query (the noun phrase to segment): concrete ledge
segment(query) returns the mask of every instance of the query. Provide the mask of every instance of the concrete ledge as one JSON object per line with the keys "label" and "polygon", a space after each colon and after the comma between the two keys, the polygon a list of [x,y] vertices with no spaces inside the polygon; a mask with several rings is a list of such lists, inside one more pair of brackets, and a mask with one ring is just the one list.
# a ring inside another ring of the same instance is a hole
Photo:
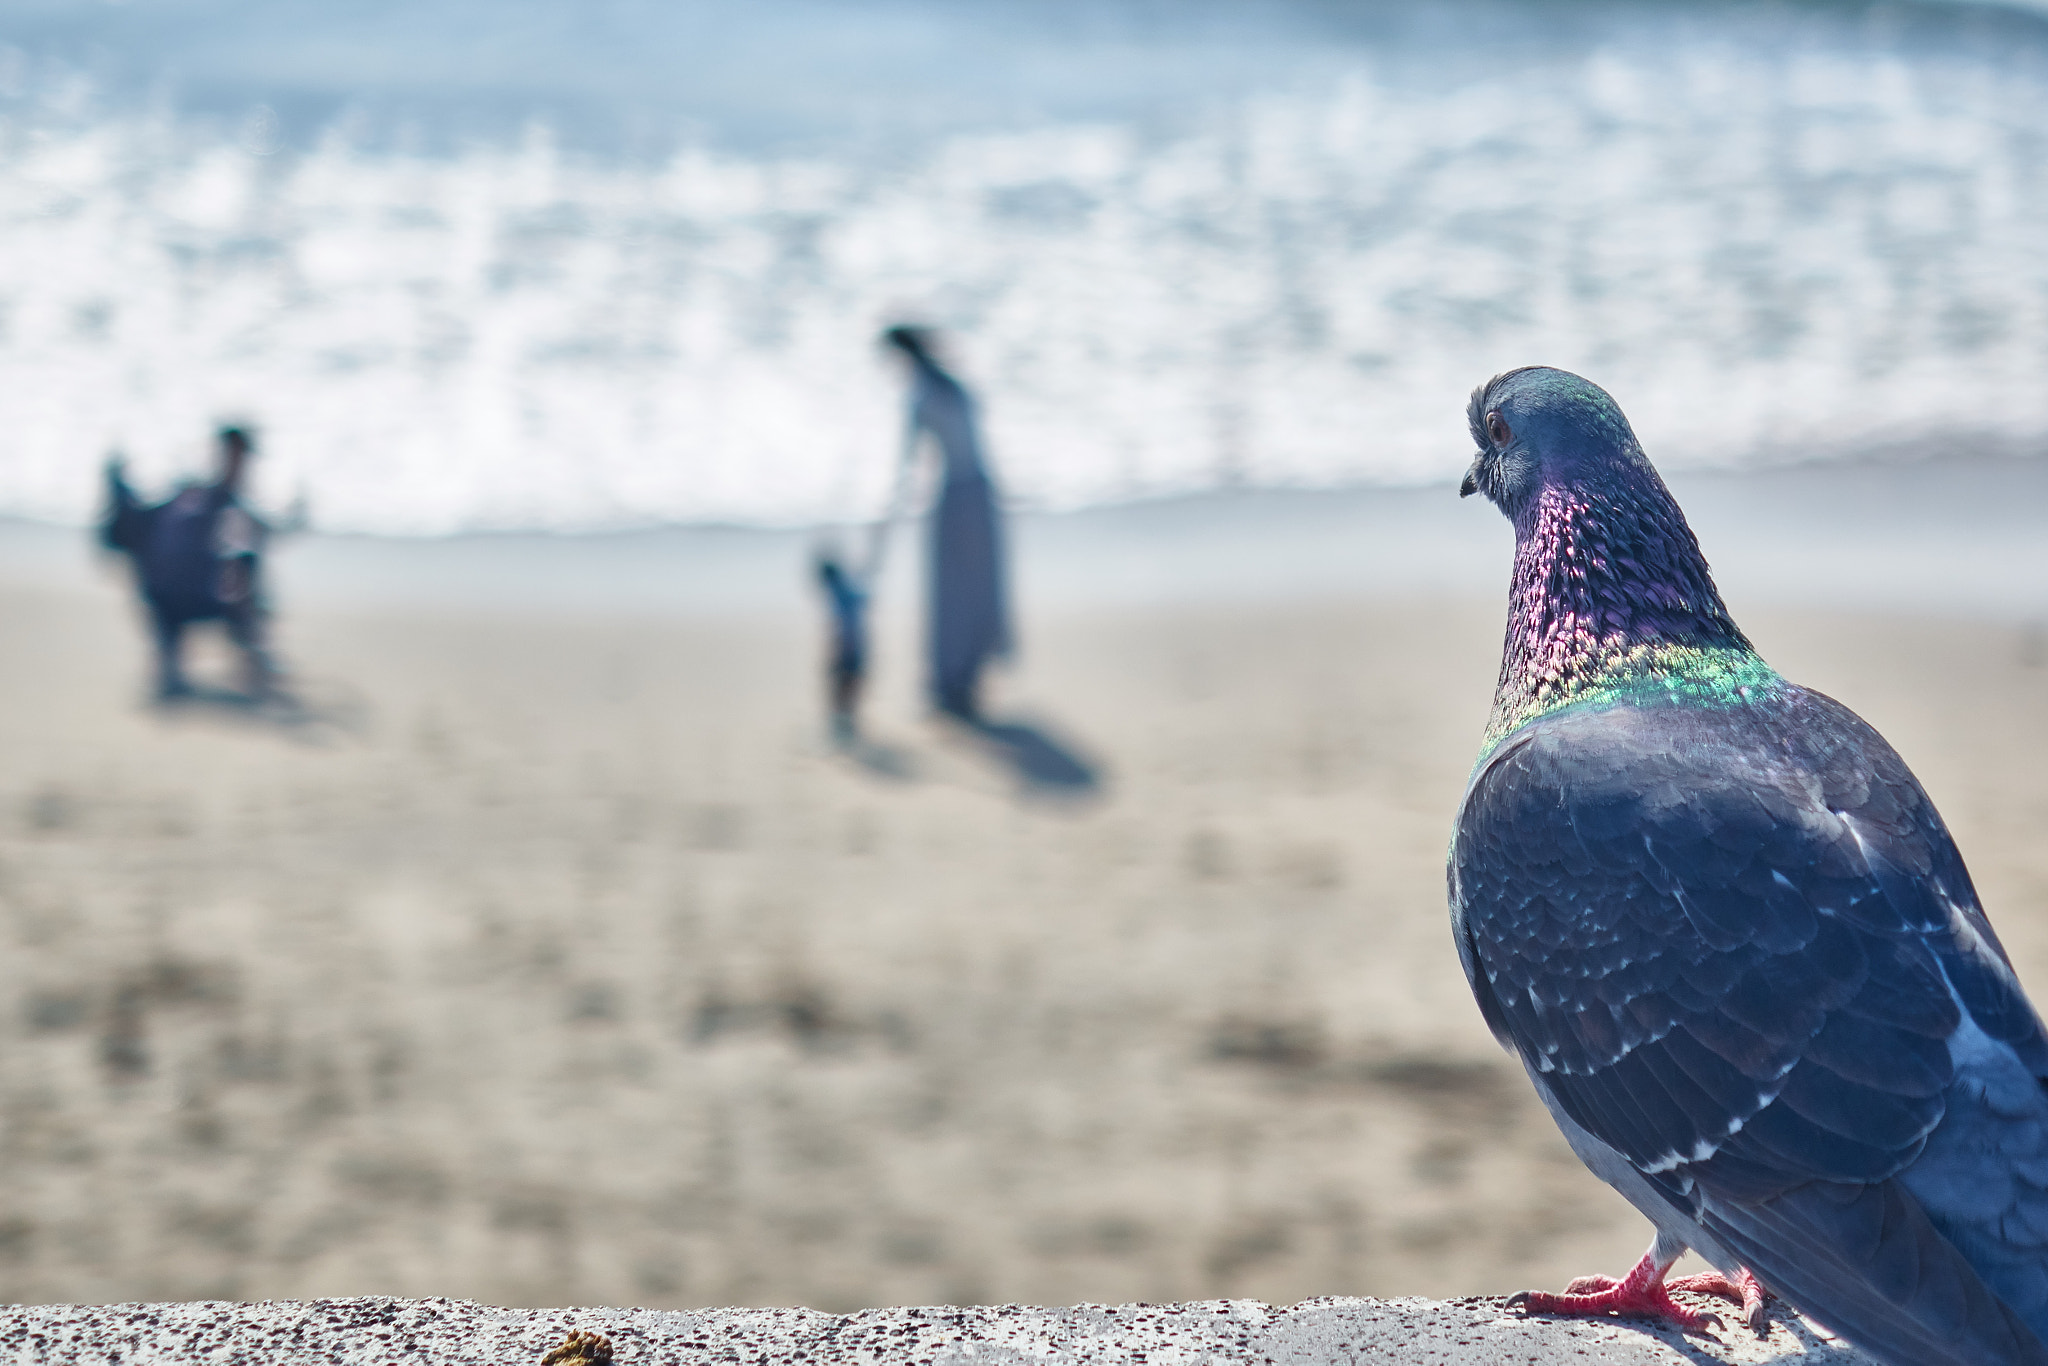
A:
{"label": "concrete ledge", "polygon": [[[1115,1366],[1194,1366],[1209,1362],[1283,1366],[1392,1362],[1430,1366],[1600,1362],[1605,1366],[1703,1366],[1707,1363],[1772,1363],[1776,1366],[1878,1366],[1870,1357],[1826,1339],[1794,1316],[1777,1311],[1766,1341],[1733,1326],[1716,1338],[1690,1338],[1630,1321],[1529,1321],[1503,1311],[1499,1299],[1456,1300],[1323,1298],[1280,1309],[1254,1301],[1054,1308],[1010,1306],[877,1309],[843,1316],[800,1309],[505,1309],[445,1299],[359,1299],[0,1308],[0,1358],[12,1362],[287,1364],[292,1363],[536,1366],[573,1331],[604,1334],[618,1366],[646,1363],[800,1366],[865,1363],[911,1366],[1061,1366],[1065,1363],[1109,1363]],[[556,1366],[598,1366],[604,1351],[558,1353]]]}

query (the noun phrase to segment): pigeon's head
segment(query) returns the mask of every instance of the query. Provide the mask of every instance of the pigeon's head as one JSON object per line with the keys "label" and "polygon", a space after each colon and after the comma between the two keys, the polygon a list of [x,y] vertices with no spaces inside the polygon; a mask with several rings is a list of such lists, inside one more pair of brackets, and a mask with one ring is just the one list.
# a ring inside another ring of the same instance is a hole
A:
{"label": "pigeon's head", "polygon": [[1575,374],[1546,367],[1526,367],[1496,377],[1474,391],[1467,414],[1479,450],[1460,488],[1461,497],[1481,492],[1513,521],[1545,487],[1583,485],[1631,488],[1645,478],[1658,483],[1622,411],[1604,390]]}

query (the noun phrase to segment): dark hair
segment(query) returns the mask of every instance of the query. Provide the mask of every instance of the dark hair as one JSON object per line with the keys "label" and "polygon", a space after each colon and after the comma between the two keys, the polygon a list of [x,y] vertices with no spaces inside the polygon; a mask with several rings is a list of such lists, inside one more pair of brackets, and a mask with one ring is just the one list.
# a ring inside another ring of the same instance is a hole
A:
{"label": "dark hair", "polygon": [[244,450],[252,450],[254,445],[253,434],[247,429],[237,425],[224,425],[217,430],[217,440],[223,444],[232,444]]}
{"label": "dark hair", "polygon": [[931,363],[930,345],[932,335],[930,329],[909,325],[894,325],[883,331],[881,340],[886,344],[897,348],[915,360]]}

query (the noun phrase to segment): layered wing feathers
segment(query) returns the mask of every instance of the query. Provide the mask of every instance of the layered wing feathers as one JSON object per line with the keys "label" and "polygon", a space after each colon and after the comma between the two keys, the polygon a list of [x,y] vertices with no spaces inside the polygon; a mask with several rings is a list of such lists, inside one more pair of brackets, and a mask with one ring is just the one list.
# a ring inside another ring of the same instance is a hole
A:
{"label": "layered wing feathers", "polygon": [[[1651,1178],[1657,1190],[1824,1322],[1877,1324],[1912,1301],[1882,1279],[1919,1277],[1923,1334],[1952,1311],[1977,1314],[1987,1294],[1955,1248],[2029,1318],[2029,1286],[2048,1287],[2040,1252],[2048,1237],[2048,1139],[2040,1078],[2048,1075],[2048,1042],[1981,910],[1953,842],[1911,773],[1872,728],[1826,697],[1790,687],[1769,703],[1723,709],[1669,705],[1571,709],[1539,720],[1509,739],[1476,774],[1460,816],[1450,870],[1459,949],[1489,1025],[1522,1055],[1568,1116]],[[2032,1345],[1996,1360],[2039,1360],[2029,1329],[1999,1322],[1971,1330]],[[1969,1192],[2030,1162],[2039,1166],[1978,1196]],[[1989,1051],[1980,1065],[1957,1041],[1980,1033]],[[1940,1126],[1939,1161],[1915,1167]],[[2024,1245],[1997,1236],[2001,1221],[2024,1235]],[[1881,1252],[1910,1264],[1874,1265]]]}
{"label": "layered wing feathers", "polygon": [[1907,1164],[1942,1113],[1940,1095],[1954,1078],[1946,1043],[1962,1016],[1944,981],[1958,973],[1973,982],[2005,1037],[2028,1036],[2025,1000],[1991,982],[1953,935],[1954,907],[1975,908],[1974,895],[1948,836],[1910,774],[1875,734],[1828,700],[1805,693],[1790,716],[1660,707],[1582,710],[1543,720],[1509,741],[1476,778],[1460,819],[1453,871],[1469,954],[1496,1025],[1550,1082],[1569,1114],[1645,1170],[1674,1169],[1728,1148],[1792,1184],[1815,1178],[1881,1179]]}

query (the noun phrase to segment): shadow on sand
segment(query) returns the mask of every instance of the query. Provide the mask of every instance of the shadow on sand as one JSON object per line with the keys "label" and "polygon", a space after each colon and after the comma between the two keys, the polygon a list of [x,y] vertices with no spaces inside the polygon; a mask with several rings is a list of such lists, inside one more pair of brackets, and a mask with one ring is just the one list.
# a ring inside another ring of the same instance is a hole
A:
{"label": "shadow on sand", "polygon": [[869,775],[891,781],[908,782],[918,778],[917,766],[911,752],[903,748],[868,739],[841,736],[835,739],[836,749]]}
{"label": "shadow on sand", "polygon": [[208,686],[196,686],[185,692],[153,699],[149,706],[161,719],[179,721],[210,721],[272,731],[300,743],[322,744],[359,733],[364,727],[365,708],[355,700],[339,698],[310,698],[298,692],[280,691],[262,695]]}
{"label": "shadow on sand", "polygon": [[961,732],[976,739],[983,750],[1009,767],[1028,793],[1062,797],[1086,797],[1098,794],[1103,783],[1099,769],[1038,725],[1022,719],[955,718]]}
{"label": "shadow on sand", "polygon": [[[1070,800],[1098,796],[1103,784],[1100,768],[1042,726],[1020,718],[970,719],[947,713],[936,713],[934,718],[948,734],[1009,772],[1026,795]],[[831,740],[838,754],[872,777],[899,783],[915,782],[928,775],[913,750],[840,731]]]}

